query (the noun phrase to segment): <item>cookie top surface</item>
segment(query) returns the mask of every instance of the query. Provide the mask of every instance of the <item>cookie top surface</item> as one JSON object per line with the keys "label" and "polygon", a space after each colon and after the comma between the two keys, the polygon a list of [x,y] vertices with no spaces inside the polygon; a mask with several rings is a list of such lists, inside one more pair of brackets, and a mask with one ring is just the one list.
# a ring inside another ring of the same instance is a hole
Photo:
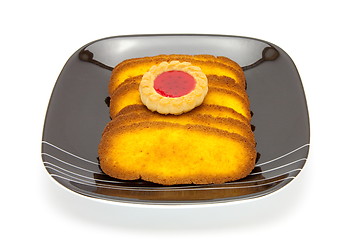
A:
{"label": "cookie top surface", "polygon": [[143,103],[149,110],[158,112],[162,114],[174,114],[178,115],[191,110],[202,103],[208,91],[208,82],[206,76],[199,67],[195,66],[188,62],[170,61],[172,62],[161,62],[160,64],[152,66],[149,71],[144,74],[140,83],[139,88],[141,100]]}

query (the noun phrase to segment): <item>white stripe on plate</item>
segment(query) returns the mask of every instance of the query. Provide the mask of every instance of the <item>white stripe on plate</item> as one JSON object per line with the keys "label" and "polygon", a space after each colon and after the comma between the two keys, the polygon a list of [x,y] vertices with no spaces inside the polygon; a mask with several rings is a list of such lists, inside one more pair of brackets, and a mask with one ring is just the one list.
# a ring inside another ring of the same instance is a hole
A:
{"label": "white stripe on plate", "polygon": [[[84,175],[78,174],[65,169],[51,163],[47,162],[45,163],[50,165],[52,166],[44,166],[48,169],[51,169],[58,172],[65,174],[64,172],[65,172],[81,177],[92,180],[98,180],[103,182],[114,183],[124,183],[126,182],[118,181],[104,180],[93,177],[89,177]],[[104,174],[103,174],[103,176],[108,176]],[[61,171],[59,170],[60,168],[61,170]]]}
{"label": "white stripe on plate", "polygon": [[[58,158],[46,153],[43,153],[41,154],[52,158],[58,161],[68,165],[72,167],[80,169],[91,173],[102,174],[103,174],[102,172],[98,172],[94,171],[79,167],[75,165],[69,163]],[[48,161],[44,161],[45,164]]]}
{"label": "white stripe on plate", "polygon": [[72,156],[84,161],[88,162],[92,164],[99,165],[98,162],[94,162],[90,160],[86,159],[71,153],[65,150],[61,149],[61,148],[54,145],[45,141],[42,141],[42,143],[46,144],[59,150]]}
{"label": "white stripe on plate", "polygon": [[258,164],[255,166],[258,167],[269,163],[280,159],[293,153],[305,147],[305,146],[309,146],[311,144],[306,144],[298,148],[296,148],[296,149],[285,154],[271,160],[265,161],[264,163]]}
{"label": "white stripe on plate", "polygon": [[303,158],[296,160],[290,163],[282,165],[281,166],[266,170],[259,172],[252,173],[249,175],[255,175],[268,172],[276,170],[287,166],[295,163],[301,161],[305,161],[306,159],[307,158]]}

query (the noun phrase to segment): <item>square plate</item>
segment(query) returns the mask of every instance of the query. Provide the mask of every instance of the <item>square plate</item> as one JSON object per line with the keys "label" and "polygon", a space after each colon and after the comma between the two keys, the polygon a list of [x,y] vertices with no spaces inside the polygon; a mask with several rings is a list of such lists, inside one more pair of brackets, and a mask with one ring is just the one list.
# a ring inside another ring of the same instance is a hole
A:
{"label": "square plate", "polygon": [[[111,37],[92,42],[82,47],[72,55],[65,65],[56,83],[50,100],[43,130],[42,153],[43,162],[48,172],[58,183],[77,193],[94,198],[119,202],[168,205],[201,204],[236,201],[261,197],[278,190],[290,182],[299,174],[305,163],[308,155],[310,136],[309,120],[306,100],[300,77],[292,60],[282,49],[269,42],[245,37],[216,35],[172,34],[170,35],[138,35]],[[125,59],[157,55],[160,54],[209,54],[217,56],[225,56],[237,62],[244,70],[247,81],[247,89],[253,114],[252,123],[256,139],[259,156],[255,169],[248,177],[235,182],[213,185],[191,185],[163,186],[142,181],[123,181],[111,178],[101,171],[97,157],[97,149],[104,127],[110,121],[107,103],[109,80],[112,68]]]}

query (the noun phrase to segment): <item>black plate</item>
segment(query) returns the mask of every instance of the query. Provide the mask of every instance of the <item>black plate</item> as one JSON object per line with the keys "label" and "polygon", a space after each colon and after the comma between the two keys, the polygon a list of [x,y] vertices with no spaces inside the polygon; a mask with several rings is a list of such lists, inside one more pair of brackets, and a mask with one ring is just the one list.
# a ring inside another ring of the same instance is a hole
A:
{"label": "black plate", "polygon": [[[268,42],[245,37],[213,35],[139,35],[112,37],[91,42],[74,53],[65,65],[55,85],[49,104],[44,126],[42,146],[42,160],[49,174],[63,186],[82,195],[111,201],[150,204],[200,204],[235,201],[260,197],[282,188],[297,176],[305,164],[309,149],[310,130],[306,100],[300,77],[292,60],[282,49]],[[99,167],[97,156],[97,149],[104,126],[109,122],[109,110],[106,104],[107,88],[112,68],[121,61],[131,58],[157,55],[160,54],[208,54],[228,57],[241,65],[245,72],[253,116],[252,123],[255,127],[255,135],[257,142],[257,150],[260,154],[255,170],[247,177],[239,181],[216,185],[197,185],[163,186],[141,181],[120,181],[104,175]]]}

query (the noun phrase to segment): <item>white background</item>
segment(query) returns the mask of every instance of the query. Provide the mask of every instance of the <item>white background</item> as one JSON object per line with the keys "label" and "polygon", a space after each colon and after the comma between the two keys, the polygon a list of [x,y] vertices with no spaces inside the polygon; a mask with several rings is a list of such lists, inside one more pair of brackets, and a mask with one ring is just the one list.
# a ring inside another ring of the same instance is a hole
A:
{"label": "white background", "polygon": [[[129,1],[4,1],[0,4],[1,44],[0,58],[1,64],[1,194],[1,236],[8,235],[7,239],[125,239],[249,239],[303,239],[310,236],[322,239],[359,239],[359,175],[359,99],[360,65],[359,8],[354,1],[210,1]],[[309,159],[300,175],[281,191],[260,199],[223,206],[177,209],[164,209],[115,205],[86,198],[68,191],[51,180],[43,167],[40,153],[43,123],[52,89],[63,66],[72,53],[88,42],[109,36],[147,33],[192,33],[223,34],[253,37],[269,41],[283,48],[294,61],[302,79],[307,98],[311,124],[311,145]]]}

